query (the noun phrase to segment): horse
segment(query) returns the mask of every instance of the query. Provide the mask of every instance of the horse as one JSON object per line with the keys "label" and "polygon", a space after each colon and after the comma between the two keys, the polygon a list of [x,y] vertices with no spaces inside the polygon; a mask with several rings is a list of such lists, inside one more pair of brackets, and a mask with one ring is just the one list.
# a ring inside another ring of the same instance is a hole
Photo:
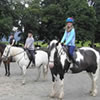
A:
{"label": "horse", "polygon": [[[7,61],[3,61],[5,68],[5,76],[10,76],[10,62],[11,62],[9,58]],[[2,59],[1,58],[3,53],[6,46],[5,44],[0,43],[0,64],[1,66]]]}
{"label": "horse", "polygon": [[[21,69],[21,70],[23,77],[22,84],[25,84],[25,76],[27,67],[29,66],[30,60],[28,56],[26,50],[25,52],[24,48],[12,46],[11,45],[7,45],[3,53],[2,58],[5,62],[6,59],[7,61],[9,57],[12,57],[17,63]],[[39,80],[41,70],[40,69],[43,65],[44,79],[48,71],[48,53],[44,51],[39,49],[39,50],[34,51],[36,52],[35,57],[35,66],[38,70],[38,73],[37,80]],[[32,61],[30,65],[31,67],[32,63]]]}
{"label": "horse", "polygon": [[81,73],[79,72],[86,71],[88,73],[92,81],[92,87],[90,91],[90,95],[92,96],[96,96],[97,94],[97,86],[96,82],[98,78],[100,67],[100,53],[94,49],[89,47],[85,47],[79,48],[74,52],[74,58],[76,62],[76,66],[75,67],[71,60],[69,56],[69,54],[68,49],[64,49],[66,48],[60,43],[56,40],[52,40],[49,45],[48,47],[49,51],[49,66],[51,71],[52,77],[52,90],[50,96],[52,97],[56,97],[57,92],[55,86],[56,88],[56,81],[58,78],[60,83],[59,86],[60,84],[60,89],[58,90],[60,90],[58,98],[61,100],[63,99],[64,95],[64,77],[65,73],[69,73],[70,72],[72,74]]}

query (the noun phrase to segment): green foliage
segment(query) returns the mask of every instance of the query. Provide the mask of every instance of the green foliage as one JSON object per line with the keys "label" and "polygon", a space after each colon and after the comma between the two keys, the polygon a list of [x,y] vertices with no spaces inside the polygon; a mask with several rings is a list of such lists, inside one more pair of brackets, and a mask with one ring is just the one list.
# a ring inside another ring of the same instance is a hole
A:
{"label": "green foliage", "polygon": [[[10,2],[9,2],[6,0],[0,0],[0,33],[5,33],[1,35],[0,36],[1,36],[5,34],[7,36],[12,31],[12,27],[15,26],[17,26],[21,32],[23,27],[25,28],[25,32],[22,35],[23,41],[25,41],[27,34],[28,30],[32,30],[33,31],[33,35],[35,38],[35,40],[44,40],[48,41],[49,40],[56,39],[61,40],[62,37],[64,32],[65,21],[67,17],[73,17],[75,20],[75,24],[74,24],[76,31],[76,38],[78,41],[82,41],[82,45],[85,41],[90,40],[93,44],[94,40],[100,41],[99,36],[100,38],[100,30],[99,26],[100,22],[100,9],[99,11],[100,0],[94,0],[95,2],[95,7],[91,6],[88,6],[87,0],[43,0],[33,0],[29,2],[27,2],[29,5],[28,9],[27,7],[26,9],[25,4],[16,1],[16,4],[14,1],[10,0]],[[21,21],[21,24],[18,24],[19,20]]]}
{"label": "green foliage", "polygon": [[4,34],[7,38],[9,36],[7,35],[11,32],[13,24],[11,13],[12,11],[9,5],[10,5],[8,1],[6,0],[0,0],[0,38],[4,36]]}
{"label": "green foliage", "polygon": [[61,39],[62,36],[64,31],[63,28],[65,23],[65,19],[68,17],[73,17],[75,20],[75,25],[77,37],[77,40],[85,42],[87,40],[93,41],[95,39],[94,35],[95,31],[96,19],[96,15],[95,11],[93,7],[89,7],[87,1],[83,0],[44,0],[43,5],[42,3],[43,7],[42,10],[43,8],[42,24],[43,30],[42,35],[44,32],[44,36],[45,36],[49,39],[53,39],[57,37],[59,39]]}
{"label": "green foliage", "polygon": [[96,37],[95,42],[100,42],[100,0],[95,0],[95,7],[97,20],[96,30],[95,37],[95,39]]}

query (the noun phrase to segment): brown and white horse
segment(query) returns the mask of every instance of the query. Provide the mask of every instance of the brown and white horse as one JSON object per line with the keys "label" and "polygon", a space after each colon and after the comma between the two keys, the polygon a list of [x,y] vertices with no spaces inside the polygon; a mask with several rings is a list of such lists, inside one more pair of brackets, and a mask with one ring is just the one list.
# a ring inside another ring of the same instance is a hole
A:
{"label": "brown and white horse", "polygon": [[[10,76],[10,64],[11,60],[10,57],[7,61],[3,61],[5,68],[5,76]],[[7,46],[4,44],[0,43],[0,64],[1,66],[2,58],[1,60],[5,47]]]}

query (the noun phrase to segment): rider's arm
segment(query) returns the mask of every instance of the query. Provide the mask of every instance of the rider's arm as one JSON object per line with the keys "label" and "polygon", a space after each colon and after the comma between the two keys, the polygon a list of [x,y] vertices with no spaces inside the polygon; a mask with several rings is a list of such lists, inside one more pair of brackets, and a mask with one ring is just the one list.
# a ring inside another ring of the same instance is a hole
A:
{"label": "rider's arm", "polygon": [[67,33],[66,35],[66,31],[65,31],[62,39],[61,42],[62,43],[65,41]]}
{"label": "rider's arm", "polygon": [[24,48],[27,48],[28,42],[28,38],[27,38],[25,43]]}
{"label": "rider's arm", "polygon": [[66,41],[65,44],[68,45],[71,41],[75,35],[75,30],[73,28],[72,31],[70,33],[69,37]]}
{"label": "rider's arm", "polygon": [[28,48],[34,43],[34,39],[32,40],[31,38],[30,40],[26,40],[26,42],[24,48]]}
{"label": "rider's arm", "polygon": [[14,40],[13,38],[11,46],[12,45],[13,46],[15,42],[15,38]]}

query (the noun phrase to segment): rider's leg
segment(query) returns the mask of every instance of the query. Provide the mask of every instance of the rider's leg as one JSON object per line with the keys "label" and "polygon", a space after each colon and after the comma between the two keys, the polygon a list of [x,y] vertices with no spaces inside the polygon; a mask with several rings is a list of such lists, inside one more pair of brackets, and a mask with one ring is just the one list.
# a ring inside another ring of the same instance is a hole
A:
{"label": "rider's leg", "polygon": [[75,59],[73,57],[74,49],[75,51],[75,46],[68,46],[69,56],[73,63],[75,63]]}
{"label": "rider's leg", "polygon": [[30,50],[30,52],[32,57],[32,61],[35,66],[35,54],[34,50]]}

